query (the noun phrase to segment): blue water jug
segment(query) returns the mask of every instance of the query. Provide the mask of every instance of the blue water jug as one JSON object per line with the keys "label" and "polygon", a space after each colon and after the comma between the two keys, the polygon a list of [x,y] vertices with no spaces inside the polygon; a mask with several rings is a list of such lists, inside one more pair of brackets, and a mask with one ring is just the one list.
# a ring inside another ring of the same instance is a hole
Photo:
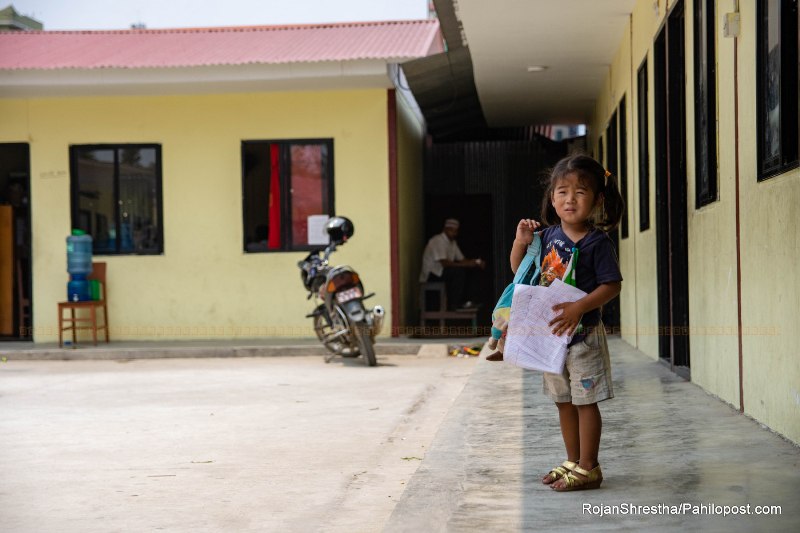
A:
{"label": "blue water jug", "polygon": [[73,230],[72,235],[67,237],[67,272],[75,279],[85,279],[92,271],[92,237],[81,230]]}
{"label": "blue water jug", "polygon": [[67,297],[68,301],[87,301],[91,300],[90,280],[84,279],[71,279],[67,285]]}
{"label": "blue water jug", "polygon": [[73,230],[71,235],[67,237],[67,270],[70,275],[70,280],[67,285],[67,297],[69,301],[86,301],[91,300],[90,284],[86,277],[92,272],[92,237],[81,230]]}

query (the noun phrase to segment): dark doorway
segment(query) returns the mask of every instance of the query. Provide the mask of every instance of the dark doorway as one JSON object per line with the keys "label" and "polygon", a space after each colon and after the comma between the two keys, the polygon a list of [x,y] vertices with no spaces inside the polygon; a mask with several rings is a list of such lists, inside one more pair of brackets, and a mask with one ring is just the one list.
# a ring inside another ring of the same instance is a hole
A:
{"label": "dark doorway", "polygon": [[455,194],[430,196],[426,198],[425,206],[426,240],[442,231],[445,218],[457,218],[460,222],[459,235],[457,239],[458,245],[466,258],[481,258],[487,261],[486,269],[470,269],[468,278],[469,284],[466,297],[474,302],[482,303],[478,315],[478,328],[491,326],[491,314],[494,308],[496,297],[494,293],[494,270],[498,267],[492,259],[494,247],[492,231],[494,223],[491,194]]}
{"label": "dark doorway", "polygon": [[25,143],[0,143],[0,338],[7,340],[30,340],[32,336],[32,306],[30,208],[30,166],[29,145]]}
{"label": "dark doorway", "polygon": [[[605,133],[607,148],[605,166],[619,181],[620,190],[624,198],[626,198],[623,187],[624,171],[624,165],[626,161],[625,98],[624,95],[617,109],[612,115]],[[621,326],[621,303],[620,296],[617,296],[602,307],[602,321],[607,330],[613,333],[619,333]],[[620,260],[620,229],[616,228],[608,233],[612,241],[618,260]],[[623,218],[623,225],[626,219]]]}
{"label": "dark doorway", "polygon": [[540,218],[544,182],[554,164],[568,153],[569,143],[551,141],[535,134],[531,139],[507,139],[455,142],[432,142],[426,148],[424,181],[425,203],[425,240],[442,230],[443,221],[449,217],[459,218],[461,225],[458,242],[466,257],[480,257],[487,260],[487,267],[477,278],[474,289],[477,298],[483,305],[477,319],[487,335],[491,324],[490,317],[498,297],[514,277],[509,264],[509,255],[518,223],[521,218]]}
{"label": "dark doorway", "polygon": [[654,47],[656,158],[656,216],[658,293],[659,337],[659,356],[677,372],[688,378],[690,363],[689,351],[688,246],[685,110],[685,82],[684,7],[680,0],[669,15],[664,27],[658,35]]}

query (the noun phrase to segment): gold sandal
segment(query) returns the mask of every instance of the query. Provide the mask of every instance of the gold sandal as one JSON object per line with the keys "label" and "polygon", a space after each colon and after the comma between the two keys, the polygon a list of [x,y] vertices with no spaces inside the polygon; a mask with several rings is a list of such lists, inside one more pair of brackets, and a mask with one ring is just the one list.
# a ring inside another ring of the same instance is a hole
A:
{"label": "gold sandal", "polygon": [[559,479],[566,476],[570,471],[577,467],[577,463],[567,460],[565,460],[561,465],[554,468],[547,474],[543,477],[542,483],[546,485],[550,485]]}
{"label": "gold sandal", "polygon": [[[573,469],[564,476],[565,486],[559,488],[551,486],[552,490],[559,491],[590,490],[599,488],[603,480],[602,472],[599,465],[588,471],[576,465]],[[586,479],[580,478],[574,475],[573,472],[583,475]]]}

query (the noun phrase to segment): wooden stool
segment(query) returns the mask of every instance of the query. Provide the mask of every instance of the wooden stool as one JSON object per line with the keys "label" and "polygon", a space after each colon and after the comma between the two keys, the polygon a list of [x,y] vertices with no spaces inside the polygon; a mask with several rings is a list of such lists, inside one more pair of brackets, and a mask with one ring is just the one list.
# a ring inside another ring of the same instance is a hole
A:
{"label": "wooden stool", "polygon": [[[470,320],[472,327],[477,329],[477,308],[448,311],[447,306],[446,287],[444,282],[438,281],[436,282],[424,282],[420,284],[420,322],[422,327],[426,327],[429,320],[438,320],[440,329],[444,329],[446,320],[450,319],[465,320]],[[429,310],[427,306],[427,295],[430,293],[438,294],[438,298],[439,304],[438,309]]]}

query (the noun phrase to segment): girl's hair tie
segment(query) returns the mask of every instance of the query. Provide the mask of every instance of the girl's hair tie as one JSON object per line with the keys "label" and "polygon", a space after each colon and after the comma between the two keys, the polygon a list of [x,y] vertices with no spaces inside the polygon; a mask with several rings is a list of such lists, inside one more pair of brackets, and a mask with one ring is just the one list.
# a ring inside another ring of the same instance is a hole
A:
{"label": "girl's hair tie", "polygon": [[612,175],[610,171],[606,170],[605,169],[604,178],[604,188],[606,188],[608,184],[608,178]]}

